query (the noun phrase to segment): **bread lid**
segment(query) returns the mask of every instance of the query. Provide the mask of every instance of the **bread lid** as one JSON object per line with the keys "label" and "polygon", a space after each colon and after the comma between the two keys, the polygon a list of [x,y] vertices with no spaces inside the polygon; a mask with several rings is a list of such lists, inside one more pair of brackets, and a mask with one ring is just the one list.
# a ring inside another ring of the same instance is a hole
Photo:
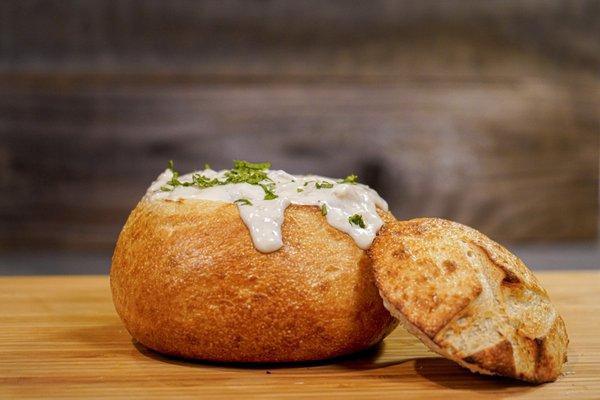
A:
{"label": "bread lid", "polygon": [[432,218],[424,218],[407,221],[396,221],[386,224],[380,231],[369,251],[371,257],[377,286],[387,308],[410,332],[418,337],[432,350],[474,372],[507,376],[537,383],[552,381],[557,378],[566,359],[567,335],[563,321],[550,301],[546,292],[523,262],[504,248],[476,230],[454,222]]}

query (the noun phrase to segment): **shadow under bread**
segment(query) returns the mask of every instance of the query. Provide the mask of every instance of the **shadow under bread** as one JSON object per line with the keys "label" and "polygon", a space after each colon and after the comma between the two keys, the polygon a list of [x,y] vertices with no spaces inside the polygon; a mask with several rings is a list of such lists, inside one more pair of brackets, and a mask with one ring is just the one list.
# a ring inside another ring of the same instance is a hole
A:
{"label": "shadow under bread", "polygon": [[385,380],[404,380],[408,377],[419,377],[446,388],[456,390],[483,391],[493,391],[518,389],[521,394],[523,390],[533,389],[537,386],[525,382],[503,377],[474,374],[455,363],[439,356],[427,357],[411,357],[392,360],[382,358],[385,348],[385,342],[381,342],[367,349],[351,354],[324,360],[274,363],[248,363],[208,361],[182,358],[163,354],[154,351],[132,338],[132,345],[144,356],[156,361],[187,367],[196,368],[214,367],[233,370],[264,370],[265,374],[276,375],[300,369],[315,369],[320,374],[340,374],[340,369],[346,369],[350,373],[361,371],[378,371],[370,372],[366,375]]}
{"label": "shadow under bread", "polygon": [[246,363],[240,362],[226,362],[205,360],[189,359],[157,352],[145,346],[141,343],[134,339],[131,339],[133,346],[143,355],[154,360],[189,367],[201,367],[212,366],[225,368],[251,370],[254,369],[278,370],[296,368],[310,368],[335,365],[351,369],[369,369],[380,368],[386,366],[391,363],[385,362],[376,362],[384,350],[385,342],[380,342],[373,346],[358,352],[328,359],[309,361],[285,362],[250,362]]}

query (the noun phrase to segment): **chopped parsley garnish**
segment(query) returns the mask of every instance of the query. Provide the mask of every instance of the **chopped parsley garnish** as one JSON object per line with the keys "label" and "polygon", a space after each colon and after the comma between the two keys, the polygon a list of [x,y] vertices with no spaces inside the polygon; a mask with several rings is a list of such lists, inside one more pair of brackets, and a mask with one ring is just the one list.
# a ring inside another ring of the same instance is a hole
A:
{"label": "chopped parsley garnish", "polygon": [[234,201],[234,203],[237,203],[243,205],[252,205],[252,202],[249,200],[245,198],[241,198]]}
{"label": "chopped parsley garnish", "polygon": [[273,191],[273,188],[268,186],[269,185],[261,184],[260,185],[263,189],[265,193],[264,200],[270,200],[274,199],[278,197]]}
{"label": "chopped parsley garnish", "polygon": [[269,180],[267,173],[263,170],[258,169],[254,168],[250,168],[246,167],[237,160],[234,165],[234,168],[226,172],[225,173],[226,183],[247,183],[251,184],[256,185],[265,180]]}
{"label": "chopped parsley garnish", "polygon": [[170,189],[166,186],[161,187],[161,190],[166,191],[171,191],[177,186],[185,186],[185,187],[194,185],[193,184],[193,182],[183,182],[178,179],[180,174],[179,173],[179,172],[174,169],[174,164],[172,160],[171,159],[168,163],[167,169],[171,171],[172,175],[171,179],[166,183],[172,187]]}
{"label": "chopped parsley garnish", "polygon": [[326,204],[322,204],[321,209],[321,214],[324,216],[326,216],[328,211],[327,208]]}
{"label": "chopped parsley garnish", "polygon": [[263,170],[268,169],[271,167],[271,163],[267,162],[259,163],[255,163],[249,162],[242,160],[234,160],[234,168],[232,169],[244,169]]}
{"label": "chopped parsley garnish", "polygon": [[358,226],[361,228],[365,228],[366,226],[363,220],[363,217],[359,214],[355,214],[351,216],[348,219],[350,223]]}
{"label": "chopped parsley garnish", "polygon": [[[239,183],[245,183],[261,186],[265,192],[264,200],[271,200],[278,197],[274,192],[274,188],[272,180],[268,176],[266,170],[272,165],[268,162],[262,163],[256,163],[240,160],[235,160],[233,168],[224,173],[224,179],[214,178],[210,178],[199,173],[193,174],[191,182],[183,182],[179,180],[179,173],[174,168],[173,160],[168,162],[167,169],[171,171],[172,176],[165,186],[160,189],[164,191],[170,191],[177,186],[194,186],[202,189],[220,185]],[[207,163],[205,169],[211,168]]]}
{"label": "chopped parsley garnish", "polygon": [[303,192],[304,189],[300,188],[298,188],[296,189],[298,193]]}
{"label": "chopped parsley garnish", "polygon": [[182,182],[178,180],[179,174],[179,173],[175,171],[176,172],[172,172],[172,176],[171,179],[166,183],[174,187],[182,185]]}
{"label": "chopped parsley garnish", "polygon": [[316,182],[315,186],[316,186],[317,189],[326,188],[331,188],[333,187],[333,183],[325,181],[320,181],[322,182]]}
{"label": "chopped parsley garnish", "polygon": [[192,176],[192,180],[191,184],[200,188],[205,188],[212,187],[217,185],[224,184],[216,178],[211,179],[207,177],[200,174],[195,174]]}
{"label": "chopped parsley garnish", "polygon": [[354,184],[358,183],[358,176],[353,174],[351,175],[349,175],[339,182],[342,183]]}

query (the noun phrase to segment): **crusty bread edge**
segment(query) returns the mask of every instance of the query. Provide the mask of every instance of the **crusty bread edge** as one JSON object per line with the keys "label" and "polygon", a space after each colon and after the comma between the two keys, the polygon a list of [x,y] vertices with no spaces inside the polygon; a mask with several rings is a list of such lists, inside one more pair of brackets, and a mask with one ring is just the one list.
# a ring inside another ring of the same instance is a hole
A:
{"label": "crusty bread edge", "polygon": [[413,324],[400,312],[390,303],[386,300],[385,295],[380,289],[379,293],[383,300],[384,307],[388,310],[393,317],[397,319],[404,328],[411,334],[415,336],[424,343],[427,347],[445,358],[455,362],[461,366],[475,373],[486,375],[498,375],[498,374],[481,368],[476,365],[470,364],[465,362],[461,359],[452,356],[434,342],[421,330],[417,326]]}

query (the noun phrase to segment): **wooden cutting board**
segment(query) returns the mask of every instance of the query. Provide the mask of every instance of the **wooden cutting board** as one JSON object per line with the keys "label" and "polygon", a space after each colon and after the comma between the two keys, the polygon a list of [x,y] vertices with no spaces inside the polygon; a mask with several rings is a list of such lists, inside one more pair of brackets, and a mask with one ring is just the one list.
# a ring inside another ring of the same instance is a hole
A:
{"label": "wooden cutting board", "polygon": [[329,398],[424,399],[493,398],[512,397],[550,399],[600,399],[600,271],[581,272],[547,272],[538,274],[565,319],[570,337],[569,358],[564,375],[556,383],[534,386],[507,379],[475,375],[427,350],[420,342],[399,328],[378,347],[358,355],[322,362],[280,365],[234,365],[194,362],[164,357],[134,343],[121,324],[112,306],[107,276],[63,277],[0,277],[0,398],[82,398],[180,397],[236,399],[263,397],[268,398]]}

